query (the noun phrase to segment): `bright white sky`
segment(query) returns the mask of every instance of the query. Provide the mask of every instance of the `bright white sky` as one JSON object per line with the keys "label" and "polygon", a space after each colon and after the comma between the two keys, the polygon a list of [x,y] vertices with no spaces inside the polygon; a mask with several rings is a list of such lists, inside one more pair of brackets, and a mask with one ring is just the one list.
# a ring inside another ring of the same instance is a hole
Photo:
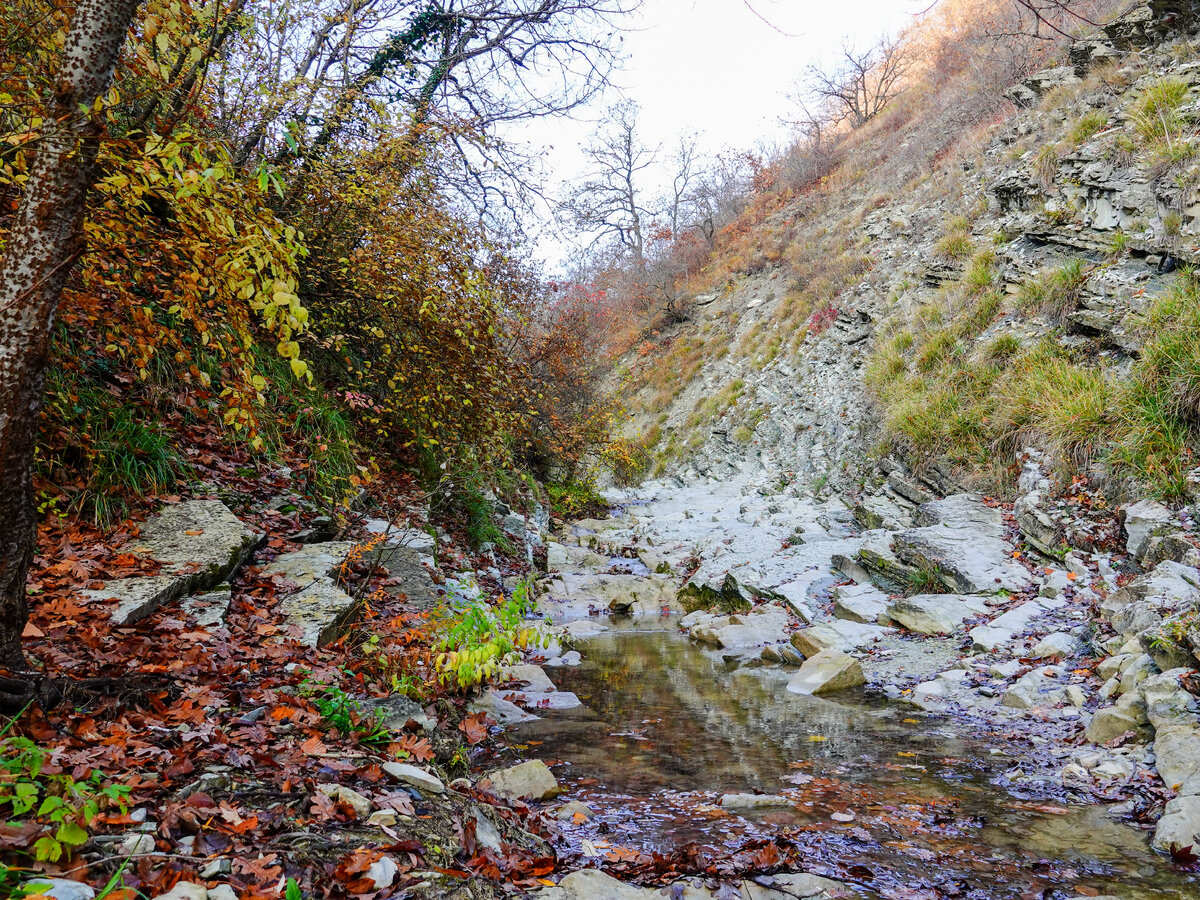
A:
{"label": "bright white sky", "polygon": [[[545,157],[552,193],[583,175],[581,151],[604,108],[625,96],[641,106],[640,126],[644,143],[669,149],[683,132],[699,132],[704,150],[711,154],[727,148],[746,149],[785,141],[787,132],[778,119],[787,113],[788,103],[784,96],[810,63],[832,60],[845,37],[863,47],[884,32],[897,33],[930,5],[928,0],[752,0],[754,9],[779,29],[765,23],[741,0],[646,0],[625,40],[629,60],[605,98],[570,119],[522,124],[517,139],[547,148]],[[561,244],[547,236],[539,243],[543,254],[552,265],[562,256]]]}

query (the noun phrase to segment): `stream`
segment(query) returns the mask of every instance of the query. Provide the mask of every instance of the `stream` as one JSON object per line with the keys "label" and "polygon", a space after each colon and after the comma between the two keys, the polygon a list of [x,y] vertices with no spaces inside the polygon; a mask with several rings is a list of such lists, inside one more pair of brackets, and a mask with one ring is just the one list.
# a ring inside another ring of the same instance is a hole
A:
{"label": "stream", "polygon": [[[564,787],[563,799],[586,802],[595,817],[563,824],[567,842],[581,859],[632,850],[667,852],[690,843],[731,850],[750,839],[782,834],[804,846],[811,872],[864,885],[862,896],[890,897],[1043,898],[1104,895],[1131,899],[1200,897],[1200,883],[1148,848],[1145,834],[1108,816],[1105,806],[1069,804],[1061,797],[1025,796],[1005,785],[1002,775],[1014,765],[1010,739],[989,726],[929,715],[852,690],[820,698],[789,694],[784,687],[794,668],[734,659],[690,641],[670,618],[605,619],[606,632],[577,640],[583,664],[552,670],[557,688],[577,694],[583,706],[567,711],[539,711],[540,719],[512,728],[508,738],[517,754],[546,760]],[[719,803],[725,793],[761,793],[786,797],[787,805],[755,810],[727,810]]]}

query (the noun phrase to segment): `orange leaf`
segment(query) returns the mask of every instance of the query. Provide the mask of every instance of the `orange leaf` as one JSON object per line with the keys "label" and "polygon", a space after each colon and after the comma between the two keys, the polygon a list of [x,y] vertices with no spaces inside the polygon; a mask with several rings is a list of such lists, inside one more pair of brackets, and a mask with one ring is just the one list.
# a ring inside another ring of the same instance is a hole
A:
{"label": "orange leaf", "polygon": [[308,755],[318,755],[326,752],[327,748],[318,735],[314,735],[300,745],[302,751]]}

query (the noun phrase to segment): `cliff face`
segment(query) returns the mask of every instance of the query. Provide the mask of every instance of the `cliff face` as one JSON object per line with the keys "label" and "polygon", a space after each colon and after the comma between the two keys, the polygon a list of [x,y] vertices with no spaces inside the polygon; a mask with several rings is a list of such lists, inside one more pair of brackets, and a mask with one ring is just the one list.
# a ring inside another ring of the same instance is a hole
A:
{"label": "cliff face", "polygon": [[[1152,398],[1129,387],[1161,381],[1161,334],[1189,322],[1194,299],[1179,271],[1200,256],[1200,89],[1199,4],[1154,2],[1138,7],[1073,47],[1069,58],[1009,89],[1010,105],[988,125],[965,129],[929,163],[918,154],[919,126],[855,137],[838,169],[759,221],[740,262],[741,274],[693,300],[687,321],[665,336],[654,359],[634,365],[631,433],[643,436],[656,455],[651,474],[691,481],[743,472],[761,484],[824,495],[881,494],[887,507],[966,487],[1011,490],[1014,452],[1037,446],[1060,475],[1087,473],[1114,493],[1158,493],[1184,500],[1190,483],[1182,470],[1162,475],[1152,455],[1191,452],[1190,401],[1174,381],[1164,398],[1174,416],[1162,445],[1125,441]],[[926,123],[946,118],[935,91],[921,98]]]}

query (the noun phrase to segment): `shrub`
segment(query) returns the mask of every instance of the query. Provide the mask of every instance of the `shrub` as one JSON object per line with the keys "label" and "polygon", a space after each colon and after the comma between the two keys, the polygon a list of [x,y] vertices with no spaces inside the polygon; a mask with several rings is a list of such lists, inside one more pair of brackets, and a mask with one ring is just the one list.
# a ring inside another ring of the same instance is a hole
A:
{"label": "shrub", "polygon": [[969,294],[977,294],[989,291],[994,287],[997,279],[995,254],[989,250],[985,250],[974,259],[964,278],[964,284]]}
{"label": "shrub", "polygon": [[29,739],[21,736],[5,736],[11,721],[0,733],[0,811],[10,823],[32,825],[39,836],[33,844],[33,854],[37,860],[55,862],[83,845],[89,838],[87,829],[99,812],[111,806],[124,810],[129,788],[111,781],[95,770],[86,779],[80,780],[49,766],[49,754]]}
{"label": "shrub", "polygon": [[1120,392],[1114,378],[1099,370],[1080,367],[1045,351],[1035,352],[1014,364],[1013,376],[1006,380],[1001,397],[1002,403],[996,425],[1007,442],[1040,438],[1060,459],[1081,468],[1089,464],[1111,439],[1119,417],[1118,406]]}
{"label": "shrub", "polygon": [[1185,123],[1178,112],[1189,92],[1189,84],[1176,78],[1158,78],[1145,89],[1130,111],[1130,116],[1139,135],[1146,144],[1152,147],[1160,145],[1170,146],[1181,134]]}
{"label": "shrub", "polygon": [[961,259],[970,255],[972,248],[969,235],[962,232],[952,232],[942,237],[935,245],[935,250],[940,255],[952,259]]}
{"label": "shrub", "polygon": [[1108,118],[1106,113],[1100,110],[1090,110],[1078,119],[1072,128],[1070,134],[1070,141],[1077,146],[1082,145],[1105,128],[1108,123]]}
{"label": "shrub", "polygon": [[985,354],[989,359],[997,360],[1010,358],[1020,353],[1023,346],[1021,339],[1015,334],[1010,333],[997,336],[986,349]]}
{"label": "shrub", "polygon": [[929,335],[918,353],[916,363],[919,370],[925,372],[931,371],[958,349],[958,337],[951,329],[945,329]]}
{"label": "shrub", "polygon": [[458,690],[466,690],[497,677],[503,666],[517,661],[519,650],[536,646],[549,647],[549,636],[536,624],[527,624],[526,617],[536,609],[536,603],[530,595],[530,581],[521,580],[510,597],[491,607],[482,596],[455,599],[439,626],[439,638],[435,648],[439,652],[435,659],[435,666],[443,683]]}

